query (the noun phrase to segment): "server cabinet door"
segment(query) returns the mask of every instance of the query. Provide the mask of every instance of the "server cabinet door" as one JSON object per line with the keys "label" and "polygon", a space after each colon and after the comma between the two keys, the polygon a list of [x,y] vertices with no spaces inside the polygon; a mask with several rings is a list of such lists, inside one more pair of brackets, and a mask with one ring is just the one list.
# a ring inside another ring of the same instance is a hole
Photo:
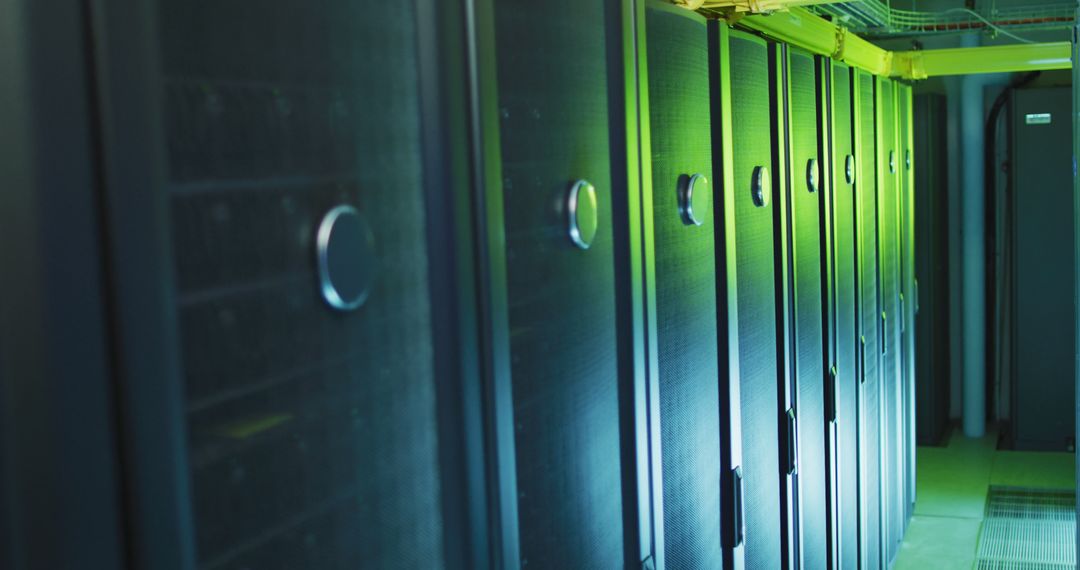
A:
{"label": "server cabinet door", "polygon": [[788,552],[781,539],[781,478],[779,425],[781,397],[778,387],[773,207],[774,188],[782,183],[780,173],[774,173],[775,115],[770,108],[774,95],[770,90],[770,58],[774,56],[766,42],[758,37],[731,30],[728,46],[730,69],[720,69],[721,80],[730,82],[729,106],[732,137],[731,143],[733,159],[727,164],[733,181],[738,332],[743,457],[742,470],[744,494],[746,567],[751,568],[780,568]]}
{"label": "server cabinet door", "polygon": [[722,568],[721,536],[721,470],[728,445],[721,441],[721,421],[727,421],[729,413],[719,408],[721,383],[726,384],[718,359],[715,234],[718,224],[713,212],[714,189],[718,198],[723,185],[713,177],[712,161],[709,58],[707,22],[698,15],[667,3],[653,2],[647,8],[648,91],[652,168],[652,188],[660,397],[660,423],[662,439],[664,559],[667,568]]}
{"label": "server cabinet door", "polygon": [[915,487],[915,342],[917,294],[915,287],[914,238],[915,217],[913,182],[912,89],[910,85],[899,84],[898,89],[898,158],[900,174],[901,226],[901,274],[902,296],[903,370],[902,387],[904,416],[902,422],[904,432],[903,471],[905,480],[904,499],[904,519],[903,530],[907,527],[914,509]]}
{"label": "server cabinet door", "polygon": [[[136,475],[169,476],[174,464],[182,473],[180,497],[190,487],[190,503],[175,506],[177,517],[191,511],[198,568],[435,568],[467,565],[453,554],[463,542],[463,521],[447,517],[446,503],[463,492],[448,482],[443,466],[455,430],[442,424],[439,390],[454,389],[455,368],[437,360],[455,335],[435,313],[454,304],[453,281],[441,268],[442,216],[451,210],[427,202],[451,192],[442,175],[428,170],[422,132],[430,134],[423,98],[420,47],[431,38],[418,28],[430,3],[337,0],[317,3],[263,2],[258,7],[210,1],[159,0],[155,22],[130,22],[118,2],[102,9],[107,24],[102,79],[112,81],[103,103],[106,171],[116,270],[119,359],[125,368],[125,419],[136,418],[135,431],[169,424],[171,411],[147,419],[142,404],[176,396],[177,428],[187,433],[159,440],[187,446],[177,454],[135,446]],[[153,331],[151,312],[177,327],[155,337],[176,345],[151,347],[155,361],[169,365],[160,377],[147,375],[138,332]],[[135,70],[126,57],[145,49],[153,62],[148,84],[137,90],[121,79]],[[169,281],[158,307],[136,283],[156,287]],[[143,541],[156,522],[139,518],[132,535]],[[142,172],[139,159],[164,160],[161,172]],[[149,566],[186,567],[181,553]],[[132,548],[144,563],[156,545],[140,543]],[[154,259],[151,243],[165,244],[163,264]],[[182,388],[167,384],[182,369]],[[135,3],[134,12],[146,14],[146,3]],[[150,490],[144,498],[164,501]]]}
{"label": "server cabinet door", "polygon": [[1074,217],[1070,216],[1069,146],[1070,122],[1059,118],[1068,116],[1071,101],[1068,88],[1016,89],[1012,105],[1012,169],[1015,261],[1012,270],[1014,282],[1015,372],[1012,393],[1012,425],[1015,449],[1045,451],[1068,449],[1075,434],[1075,412],[1069,407],[1077,400],[1070,361],[1076,345],[1076,328],[1067,301],[1075,287],[1075,251],[1070,239],[1076,232]]}
{"label": "server cabinet door", "polygon": [[821,243],[820,195],[823,177],[819,148],[817,74],[815,56],[795,48],[789,48],[787,52],[788,124],[788,227],[785,234],[791,249],[789,284],[792,302],[792,352],[798,423],[798,473],[802,564],[810,568],[826,568],[828,555],[827,510],[826,418],[824,392],[823,338]]}
{"label": "server cabinet door", "polygon": [[859,404],[858,354],[860,349],[857,298],[857,282],[855,189],[858,173],[855,161],[854,126],[852,115],[852,69],[838,63],[831,63],[831,130],[832,152],[829,200],[832,206],[834,285],[837,402],[836,417],[837,447],[836,454],[838,481],[837,529],[840,549],[837,559],[842,569],[858,567],[859,509]]}
{"label": "server cabinet door", "polygon": [[948,255],[947,212],[948,206],[947,173],[943,159],[946,155],[945,99],[943,95],[923,94],[914,98],[912,138],[916,143],[913,149],[913,162],[918,164],[913,185],[915,208],[921,214],[915,218],[914,238],[915,246],[916,305],[923,316],[916,321],[916,357],[915,378],[916,444],[921,445],[938,445],[944,436],[948,424],[949,406],[949,354],[950,350],[948,296],[949,270]]}
{"label": "server cabinet door", "polygon": [[108,337],[112,324],[103,305],[107,287],[98,198],[99,172],[95,163],[95,115],[90,97],[93,81],[88,71],[86,9],[81,2],[13,0],[0,3],[0,149],[0,326],[0,568],[19,570],[92,567],[107,570],[122,568],[129,553],[118,465],[122,455],[117,445],[123,429],[115,422],[112,346]]}
{"label": "server cabinet door", "polygon": [[901,541],[902,518],[903,474],[901,364],[900,319],[900,229],[898,221],[899,212],[897,135],[896,124],[896,85],[890,80],[878,78],[876,87],[878,102],[877,121],[879,196],[878,206],[879,288],[881,299],[882,339],[881,400],[884,404],[882,433],[884,460],[883,480],[884,530],[883,538],[885,562],[891,562]]}
{"label": "server cabinet door", "polygon": [[881,495],[882,465],[882,394],[879,377],[881,312],[878,287],[878,225],[875,144],[875,111],[874,76],[860,70],[855,73],[855,122],[857,167],[855,188],[856,192],[857,256],[859,266],[857,275],[861,326],[859,351],[861,392],[860,429],[861,504],[862,520],[862,567],[875,568],[884,567],[881,545],[882,515]]}
{"label": "server cabinet door", "polygon": [[519,560],[505,560],[504,564],[537,567],[619,568],[624,566],[624,509],[620,438],[620,413],[613,196],[626,188],[612,184],[625,146],[613,135],[621,116],[622,85],[609,61],[622,66],[620,1],[586,3],[562,0],[551,2],[492,2],[493,42],[479,48],[495,63],[481,81],[495,81],[495,101],[485,101],[485,113],[497,112],[498,154],[485,157],[489,162],[501,158],[501,175],[496,178],[502,218],[490,231],[501,233],[504,251],[492,250],[493,263],[505,263],[505,288],[509,375],[495,380],[510,383],[517,511],[510,523],[518,528],[507,538],[519,540]]}

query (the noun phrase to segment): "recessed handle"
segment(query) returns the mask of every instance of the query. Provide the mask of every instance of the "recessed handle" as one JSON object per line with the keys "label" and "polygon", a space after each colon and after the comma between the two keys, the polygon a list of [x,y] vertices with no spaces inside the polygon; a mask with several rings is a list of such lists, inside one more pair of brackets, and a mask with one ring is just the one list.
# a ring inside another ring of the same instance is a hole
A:
{"label": "recessed handle", "polygon": [[859,375],[860,383],[865,383],[867,378],[866,367],[866,339],[864,335],[860,335],[859,365],[860,366]]}
{"label": "recessed handle", "polygon": [[817,192],[819,188],[820,170],[818,160],[815,158],[811,158],[807,160],[806,173],[806,182],[808,191],[811,193]]}
{"label": "recessed handle", "polygon": [[845,181],[850,185],[855,184],[856,170],[856,165],[854,156],[851,154],[846,154],[845,159],[844,167]]}
{"label": "recessed handle", "polygon": [[592,184],[585,180],[578,180],[571,185],[567,197],[568,233],[571,240],[576,246],[583,250],[589,249],[595,238],[598,228],[598,210],[596,190]]}
{"label": "recessed handle", "polygon": [[837,367],[834,365],[829,368],[829,382],[826,388],[827,392],[825,401],[826,407],[826,417],[828,422],[835,423],[838,417],[839,399],[839,384]]}
{"label": "recessed handle", "polygon": [[737,548],[743,544],[745,540],[745,503],[743,477],[740,465],[736,466],[731,472],[732,522],[731,529],[727,536],[727,548]]}
{"label": "recessed handle", "polygon": [[751,193],[754,204],[758,207],[768,207],[772,186],[771,175],[767,166],[756,166],[753,170],[751,184]]}
{"label": "recessed handle", "polygon": [[366,220],[354,206],[343,204],[333,208],[324,215],[318,227],[316,238],[316,267],[320,293],[327,304],[336,310],[349,311],[359,308],[368,298],[377,273],[377,261],[372,230]]}
{"label": "recessed handle", "polygon": [[704,222],[710,207],[711,199],[711,192],[708,179],[702,174],[697,173],[688,177],[679,190],[679,205],[680,215],[685,225],[701,226]]}
{"label": "recessed handle", "polygon": [[787,458],[786,475],[793,476],[798,473],[798,459],[797,438],[798,428],[796,414],[793,407],[788,409],[785,415],[786,419]]}

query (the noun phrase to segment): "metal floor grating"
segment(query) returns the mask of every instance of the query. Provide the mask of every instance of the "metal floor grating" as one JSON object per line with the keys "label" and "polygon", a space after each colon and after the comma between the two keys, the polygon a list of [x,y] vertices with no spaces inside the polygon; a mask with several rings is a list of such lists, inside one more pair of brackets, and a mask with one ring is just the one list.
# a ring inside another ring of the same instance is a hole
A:
{"label": "metal floor grating", "polygon": [[976,569],[981,570],[1045,570],[1072,569],[1076,567],[1076,520],[1075,493],[1067,490],[1046,490],[1000,487],[990,487],[985,516],[979,540]]}

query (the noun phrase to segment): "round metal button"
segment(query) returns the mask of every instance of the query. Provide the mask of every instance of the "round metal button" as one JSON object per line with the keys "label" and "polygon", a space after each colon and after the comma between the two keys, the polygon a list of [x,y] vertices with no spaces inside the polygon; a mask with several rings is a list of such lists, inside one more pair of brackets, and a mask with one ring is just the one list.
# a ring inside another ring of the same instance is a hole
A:
{"label": "round metal button", "polygon": [[711,195],[708,179],[699,172],[689,177],[685,184],[680,188],[679,203],[680,214],[685,225],[701,226],[705,220],[710,207]]}
{"label": "round metal button", "polygon": [[856,170],[855,159],[853,155],[849,154],[845,158],[845,164],[844,168],[845,172],[845,179],[848,184],[854,184],[855,180]]}
{"label": "round metal button", "polygon": [[896,173],[896,155],[895,150],[890,150],[888,157],[888,165],[890,173]]}
{"label": "round metal button", "polygon": [[596,235],[598,227],[598,207],[595,187],[590,183],[584,180],[575,181],[569,191],[567,201],[568,223],[568,231],[570,238],[575,245],[581,249],[586,250],[590,247]]}
{"label": "round metal button", "polygon": [[767,166],[756,166],[753,171],[751,185],[751,193],[754,203],[758,207],[764,207],[768,206],[772,186],[771,181],[771,176]]}
{"label": "round metal button", "polygon": [[811,158],[807,161],[806,174],[806,179],[808,191],[812,193],[816,192],[819,188],[819,171],[818,160],[815,158]]}
{"label": "round metal button", "polygon": [[330,307],[343,311],[355,310],[364,304],[375,281],[377,266],[373,234],[369,225],[362,215],[352,205],[339,205],[330,210],[323,218],[318,227],[316,238],[317,275],[321,295]]}
{"label": "round metal button", "polygon": [[908,150],[905,150],[905,166],[906,170],[910,170],[911,168],[911,156],[910,149],[906,149]]}

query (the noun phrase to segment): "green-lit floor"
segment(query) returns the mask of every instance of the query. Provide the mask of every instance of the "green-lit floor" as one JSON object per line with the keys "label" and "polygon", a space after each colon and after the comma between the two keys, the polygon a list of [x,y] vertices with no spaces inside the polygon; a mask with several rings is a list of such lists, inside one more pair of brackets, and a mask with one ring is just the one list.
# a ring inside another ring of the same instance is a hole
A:
{"label": "green-lit floor", "polygon": [[974,565],[979,533],[989,487],[993,485],[1035,488],[1075,489],[1075,456],[1070,453],[1003,451],[996,450],[997,433],[992,431],[980,439],[968,439],[957,429],[951,436],[947,447],[918,447],[917,452],[917,496],[915,510],[895,565],[895,570],[957,569],[970,570]]}

